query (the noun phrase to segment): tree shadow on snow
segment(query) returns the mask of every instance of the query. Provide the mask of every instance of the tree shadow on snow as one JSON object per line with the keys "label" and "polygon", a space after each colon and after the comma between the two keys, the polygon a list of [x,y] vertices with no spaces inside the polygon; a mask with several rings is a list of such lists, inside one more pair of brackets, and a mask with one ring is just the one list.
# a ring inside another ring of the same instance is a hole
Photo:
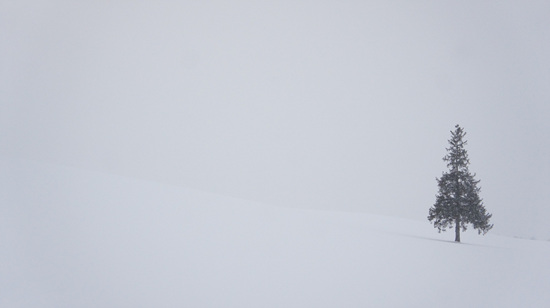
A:
{"label": "tree shadow on snow", "polygon": [[506,248],[496,246],[471,243],[465,242],[457,242],[453,240],[446,240],[440,239],[421,236],[408,234],[392,233],[392,234],[406,237],[424,240],[432,241],[450,244],[461,245],[477,247],[505,249]]}

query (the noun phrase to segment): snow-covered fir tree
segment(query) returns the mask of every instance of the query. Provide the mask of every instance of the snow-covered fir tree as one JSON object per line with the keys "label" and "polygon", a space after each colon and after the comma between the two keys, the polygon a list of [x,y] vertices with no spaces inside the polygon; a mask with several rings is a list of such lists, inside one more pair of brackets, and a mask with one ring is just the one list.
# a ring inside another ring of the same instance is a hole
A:
{"label": "snow-covered fir tree", "polygon": [[466,231],[468,223],[472,224],[479,234],[488,232],[493,226],[489,221],[492,215],[486,212],[482,200],[479,196],[480,189],[478,186],[480,180],[475,180],[475,174],[470,173],[468,166],[470,164],[467,152],[464,148],[467,142],[464,138],[466,134],[460,126],[456,125],[455,130],[451,132],[450,147],[445,150],[449,153],[442,159],[447,162],[448,171],[443,173],[442,177],[437,179],[439,190],[436,196],[436,202],[429,210],[429,214],[428,218],[440,232],[453,227],[455,228],[455,241],[460,243],[460,229]]}

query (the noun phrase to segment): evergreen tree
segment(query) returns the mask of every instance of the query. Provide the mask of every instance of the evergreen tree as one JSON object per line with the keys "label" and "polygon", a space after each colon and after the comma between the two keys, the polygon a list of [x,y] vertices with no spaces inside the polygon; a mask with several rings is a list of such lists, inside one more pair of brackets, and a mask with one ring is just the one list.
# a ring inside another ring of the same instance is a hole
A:
{"label": "evergreen tree", "polygon": [[439,190],[436,196],[436,202],[429,210],[428,220],[433,223],[439,232],[444,231],[449,227],[455,227],[455,241],[460,243],[460,229],[466,232],[467,224],[471,223],[475,229],[477,229],[479,234],[485,234],[494,226],[488,222],[492,215],[486,212],[482,200],[479,196],[480,189],[478,186],[480,180],[475,180],[475,174],[471,174],[468,168],[469,162],[468,154],[464,147],[468,143],[464,139],[466,134],[460,126],[456,124],[455,131],[451,131],[450,147],[445,150],[449,153],[442,159],[447,162],[448,172],[444,172],[441,178],[437,179]]}

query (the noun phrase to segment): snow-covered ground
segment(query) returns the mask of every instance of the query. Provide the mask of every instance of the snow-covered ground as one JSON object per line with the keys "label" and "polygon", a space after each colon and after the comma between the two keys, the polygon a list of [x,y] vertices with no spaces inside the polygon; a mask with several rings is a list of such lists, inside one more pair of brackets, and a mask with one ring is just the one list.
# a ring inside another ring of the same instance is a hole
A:
{"label": "snow-covered ground", "polygon": [[479,236],[473,231],[464,232],[461,244],[454,244],[452,231],[440,234],[427,222],[357,213],[300,210],[274,207],[189,189],[91,171],[27,161],[2,158],[0,162],[0,307],[435,307],[548,307],[550,303],[550,242],[518,239],[491,234]]}

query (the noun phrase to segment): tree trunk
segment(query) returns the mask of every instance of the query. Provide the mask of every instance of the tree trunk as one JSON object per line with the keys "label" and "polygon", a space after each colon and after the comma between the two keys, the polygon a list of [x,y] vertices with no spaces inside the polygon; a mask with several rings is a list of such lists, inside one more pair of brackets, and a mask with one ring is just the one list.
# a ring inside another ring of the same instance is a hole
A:
{"label": "tree trunk", "polygon": [[457,217],[455,221],[455,242],[460,242],[460,219]]}

